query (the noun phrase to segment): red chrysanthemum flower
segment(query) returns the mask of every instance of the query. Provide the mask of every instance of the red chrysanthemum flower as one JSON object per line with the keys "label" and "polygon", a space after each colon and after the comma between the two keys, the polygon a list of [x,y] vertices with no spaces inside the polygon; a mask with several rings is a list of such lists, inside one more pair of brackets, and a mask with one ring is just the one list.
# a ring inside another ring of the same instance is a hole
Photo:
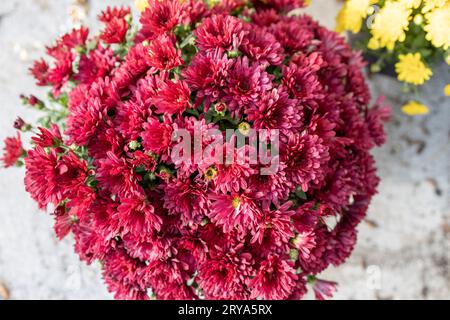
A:
{"label": "red chrysanthemum flower", "polygon": [[164,188],[164,206],[169,212],[171,214],[179,215],[184,223],[188,224],[198,223],[207,216],[206,215],[209,210],[210,201],[208,198],[206,186],[201,184],[198,182],[193,182],[188,178],[179,178],[168,183]]}
{"label": "red chrysanthemum flower", "polygon": [[118,127],[119,132],[126,138],[131,141],[138,139],[144,130],[144,125],[152,113],[151,109],[147,106],[142,103],[132,101],[128,101],[119,105],[117,117]]}
{"label": "red chrysanthemum flower", "polygon": [[252,241],[261,244],[265,241],[268,245],[268,249],[273,249],[286,247],[290,239],[294,238],[294,233],[291,222],[291,216],[296,212],[289,210],[293,203],[287,201],[282,206],[275,210],[270,210],[266,208],[262,219],[258,223],[256,230],[252,237]]}
{"label": "red chrysanthemum flower", "polygon": [[203,55],[199,55],[195,56],[190,65],[184,69],[182,74],[191,89],[196,91],[199,102],[204,98],[206,98],[205,105],[209,105],[210,102],[216,100],[220,97],[221,90],[225,87],[228,76],[228,72],[234,61],[228,59],[225,53],[221,50],[214,51],[211,51]]}
{"label": "red chrysanthemum flower", "polygon": [[143,152],[139,150],[133,153],[133,158],[129,161],[131,165],[135,167],[136,168],[140,168],[140,167],[150,172],[154,172],[156,168],[157,164],[155,157],[147,153]]}
{"label": "red chrysanthemum flower", "polygon": [[203,22],[194,32],[196,39],[196,43],[201,50],[212,50],[220,48],[226,50],[237,50],[242,43],[247,33],[244,29],[243,24],[239,19],[228,15],[213,15],[212,17],[206,18]]}
{"label": "red chrysanthemum flower", "polygon": [[70,79],[73,74],[73,69],[72,65],[73,61],[70,53],[65,56],[60,57],[59,60],[55,63],[54,67],[48,70],[48,82],[53,85],[53,91],[52,91],[55,96],[59,96],[60,92],[63,87]]}
{"label": "red chrysanthemum flower", "polygon": [[57,125],[52,123],[50,129],[50,130],[40,127],[37,129],[41,132],[36,136],[31,139],[35,144],[43,148],[57,146],[62,143],[62,137],[58,126]]}
{"label": "red chrysanthemum flower", "polygon": [[153,261],[167,259],[171,253],[171,248],[172,242],[167,238],[158,237],[157,232],[146,235],[136,235],[132,233],[129,233],[122,236],[124,243],[125,248],[128,254],[132,257],[138,259],[142,261]]}
{"label": "red chrysanthemum flower", "polygon": [[261,27],[267,27],[280,21],[283,18],[273,9],[267,9],[265,10],[259,10],[254,13],[251,17],[252,21],[256,26]]}
{"label": "red chrysanthemum flower", "polygon": [[298,251],[301,256],[301,258],[305,260],[309,260],[311,256],[311,250],[315,248],[316,245],[315,240],[315,236],[313,232],[314,231],[304,231],[306,232],[301,232],[297,235],[293,241],[294,246]]}
{"label": "red chrysanthemum flower", "polygon": [[115,293],[115,298],[123,300],[145,300],[147,296],[144,288],[140,286],[141,281],[138,272],[144,268],[145,264],[128,256],[126,252],[122,249],[114,250],[107,254],[104,260],[104,264],[103,275],[110,291]]}
{"label": "red chrysanthemum flower", "polygon": [[321,139],[317,136],[308,135],[305,131],[300,135],[290,134],[287,143],[282,145],[281,155],[282,161],[286,163],[286,174],[295,184],[300,185],[303,191],[307,192],[311,184],[317,184],[324,178],[325,172],[323,167],[329,159],[329,155],[328,148],[321,144]]}
{"label": "red chrysanthemum flower", "polygon": [[86,28],[82,26],[80,28],[74,29],[72,31],[65,35],[61,37],[61,39],[57,42],[57,46],[53,48],[58,48],[57,51],[65,51],[62,49],[63,45],[66,49],[73,49],[78,47],[81,46],[81,47],[85,45],[89,35],[89,29]]}
{"label": "red chrysanthemum flower", "polygon": [[112,20],[107,22],[106,26],[101,35],[101,40],[108,44],[117,44],[121,43],[125,41],[129,26],[126,20],[121,18],[113,18]]}
{"label": "red chrysanthemum flower", "polygon": [[101,13],[98,17],[98,19],[102,22],[106,23],[110,22],[115,19],[123,19],[127,17],[127,16],[131,14],[131,11],[129,7],[108,7],[107,9],[102,12]]}
{"label": "red chrysanthemum flower", "polygon": [[15,165],[22,155],[23,155],[24,151],[21,140],[20,133],[18,132],[16,137],[10,137],[6,138],[4,142],[5,144],[3,157],[0,159],[3,163],[5,168],[11,167],[11,166]]}
{"label": "red chrysanthemum flower", "polygon": [[33,67],[30,68],[30,73],[34,76],[37,81],[37,85],[42,86],[46,86],[50,84],[48,77],[49,67],[48,63],[42,59],[34,62]]}
{"label": "red chrysanthemum flower", "polygon": [[247,41],[242,44],[240,48],[247,56],[255,61],[268,64],[277,66],[281,64],[285,58],[281,44],[277,41],[274,35],[263,29],[252,30],[250,25],[245,26],[250,29],[247,37]]}
{"label": "red chrysanthemum flower", "polygon": [[258,205],[254,197],[259,195],[252,196],[254,195],[239,194],[233,193],[235,194],[223,195],[210,195],[211,205],[211,209],[208,213],[209,218],[218,225],[223,227],[223,232],[228,233],[235,228],[244,233],[247,229],[254,230],[257,222],[263,215],[262,209]]}
{"label": "red chrysanthemum flower", "polygon": [[94,83],[89,91],[85,93],[79,104],[70,104],[69,108],[70,114],[67,120],[67,128],[66,133],[69,137],[70,142],[83,146],[88,144],[91,138],[97,133],[103,122],[108,121],[109,112],[113,110],[113,105],[116,100],[115,91],[115,87],[110,83],[108,77],[105,81],[102,79]]}
{"label": "red chrysanthemum flower", "polygon": [[42,147],[38,146],[34,149],[29,151],[25,161],[26,168],[25,185],[26,189],[38,203],[41,208],[45,208],[50,203],[57,205],[66,198],[74,194],[80,186],[84,185],[87,175],[87,167],[86,163],[82,161],[71,151],[65,155],[59,157],[54,148],[47,153]]}
{"label": "red chrysanthemum flower", "polygon": [[152,261],[143,272],[142,275],[146,283],[150,284],[155,293],[158,298],[166,300],[171,300],[175,299],[180,300],[191,300],[194,296],[194,290],[191,286],[187,286],[186,283],[189,279],[191,275],[189,273],[189,265],[175,256],[170,258]]}
{"label": "red chrysanthemum flower", "polygon": [[147,75],[147,72],[156,72],[156,69],[152,65],[150,61],[150,56],[147,47],[142,44],[138,44],[131,48],[128,53],[123,63],[121,63],[114,73],[113,80],[119,90],[130,90],[129,86],[132,86],[143,77]]}
{"label": "red chrysanthemum flower", "polygon": [[254,275],[254,262],[251,254],[243,249],[242,245],[234,247],[226,248],[213,247],[209,255],[209,259],[199,266],[198,274],[198,283],[203,289],[207,299],[215,299],[232,300],[248,299],[250,295],[250,288],[247,287],[247,282],[240,279],[247,279]]}
{"label": "red chrysanthemum flower", "polygon": [[140,20],[142,27],[138,36],[138,39],[145,40],[151,40],[173,29],[178,24],[181,22],[183,12],[181,11],[182,7],[179,1],[175,0],[149,0],[149,5],[145,11],[141,14]]}
{"label": "red chrysanthemum flower", "polygon": [[125,159],[119,157],[115,154],[109,151],[106,158],[99,161],[99,166],[97,172],[97,179],[101,188],[108,190],[112,194],[122,198],[132,197],[134,195],[141,193],[142,189],[138,182],[142,178],[134,172],[133,168],[129,165]]}
{"label": "red chrysanthemum flower", "polygon": [[148,61],[149,65],[157,69],[162,70],[170,70],[179,66],[183,64],[183,61],[181,57],[181,51],[175,47],[175,41],[174,37],[169,36],[165,35],[161,35],[150,43],[146,48],[148,57]]}
{"label": "red chrysanthemum flower", "polygon": [[183,4],[184,17],[183,22],[188,25],[194,25],[207,15],[210,14],[208,7],[208,6],[205,2],[201,1],[193,0],[186,0]]}
{"label": "red chrysanthemum flower", "polygon": [[159,90],[157,95],[153,99],[153,103],[156,108],[156,112],[160,114],[167,114],[171,115],[181,113],[185,111],[189,107],[190,91],[185,81],[178,80],[172,81],[170,80],[160,84]]}
{"label": "red chrysanthemum flower", "polygon": [[256,101],[259,95],[272,88],[272,83],[270,78],[261,65],[256,63],[252,64],[247,57],[242,58],[238,58],[231,69],[229,74],[229,78],[227,86],[225,89],[226,94],[225,99],[229,104],[230,109],[234,111],[239,111],[238,108],[248,105],[251,103]]}
{"label": "red chrysanthemum flower", "polygon": [[296,63],[292,63],[283,69],[283,83],[291,95],[300,100],[301,101],[306,101],[312,99],[323,99],[322,86],[316,73],[321,68],[322,60],[315,52],[308,57],[301,56],[297,57]]}
{"label": "red chrysanthemum flower", "polygon": [[312,19],[307,16],[301,16],[299,17],[284,17],[278,22],[269,27],[271,32],[281,44],[286,52],[292,54],[309,46],[314,37],[313,28],[311,25],[316,23]]}
{"label": "red chrysanthemum flower", "polygon": [[115,219],[119,220],[118,226],[122,228],[122,234],[131,233],[135,235],[152,233],[154,230],[159,231],[161,228],[162,221],[160,217],[155,214],[155,209],[144,196],[138,196],[131,198],[122,198],[121,203],[118,207]]}
{"label": "red chrysanthemum flower", "polygon": [[267,175],[260,175],[262,169],[268,169],[268,166],[261,166],[255,170],[255,174],[254,174],[249,177],[248,188],[251,190],[257,190],[263,194],[264,194],[263,198],[267,200],[272,202],[277,205],[282,201],[287,200],[289,194],[293,188],[293,185],[286,175],[284,163],[278,163],[277,174]]}
{"label": "red chrysanthemum flower", "polygon": [[233,138],[230,143],[226,144],[223,153],[224,159],[219,159],[217,163],[213,163],[217,170],[216,176],[211,179],[214,183],[215,189],[219,192],[226,194],[228,192],[236,193],[242,190],[248,190],[248,180],[250,176],[256,173],[254,169],[250,166],[249,153],[250,151],[248,147],[242,147],[239,149],[234,148],[236,142]]}
{"label": "red chrysanthemum flower", "polygon": [[162,156],[165,160],[168,156],[169,148],[172,144],[172,140],[173,128],[171,124],[167,123],[162,123],[156,118],[150,117],[147,123],[144,124],[144,132],[142,133],[143,145],[145,150],[156,154]]}
{"label": "red chrysanthemum flower", "polygon": [[267,258],[262,262],[256,274],[255,278],[251,280],[250,288],[252,288],[251,295],[252,298],[260,298],[264,300],[280,300],[287,299],[291,293],[296,283],[297,276],[293,267],[290,262],[282,259],[278,256],[270,253]]}
{"label": "red chrysanthemum flower", "polygon": [[249,120],[253,121],[253,127],[257,129],[277,129],[286,134],[297,131],[302,127],[303,109],[297,100],[290,99],[286,91],[280,91],[276,88],[271,91],[265,92],[252,104],[245,108],[245,112],[247,115]]}
{"label": "red chrysanthemum flower", "polygon": [[89,54],[81,56],[78,67],[78,71],[74,77],[77,81],[79,81],[83,84],[90,85],[100,78],[103,78],[110,75],[110,74],[114,68],[117,61],[117,58],[111,48],[105,48],[100,46],[95,49],[90,51]]}

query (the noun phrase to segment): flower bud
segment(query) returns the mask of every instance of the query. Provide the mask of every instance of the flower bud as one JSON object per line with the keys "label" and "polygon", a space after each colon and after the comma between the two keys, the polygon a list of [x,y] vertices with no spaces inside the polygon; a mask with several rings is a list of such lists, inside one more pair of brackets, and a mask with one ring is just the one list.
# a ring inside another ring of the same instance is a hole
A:
{"label": "flower bud", "polygon": [[370,67],[370,71],[373,73],[379,73],[381,70],[381,68],[379,64],[375,63],[376,64],[372,64]]}
{"label": "flower bud", "polygon": [[14,122],[13,127],[18,130],[22,130],[26,125],[25,121],[20,117],[18,117]]}
{"label": "flower bud", "polygon": [[423,22],[424,21],[423,16],[422,14],[419,14],[415,15],[415,16],[413,20],[415,24],[420,26]]}
{"label": "flower bud", "polygon": [[217,103],[214,107],[216,112],[220,114],[224,114],[227,110],[227,108],[226,104],[222,103]]}
{"label": "flower bud", "polygon": [[233,51],[228,51],[227,56],[228,54],[228,58],[237,58],[239,56],[239,52],[235,50],[231,50]]}
{"label": "flower bud", "polygon": [[135,150],[136,150],[141,147],[141,145],[138,141],[134,140],[132,141],[128,144],[128,145],[130,149],[134,151]]}
{"label": "flower bud", "polygon": [[211,181],[216,177],[218,172],[215,168],[211,167],[210,168],[209,167],[205,173],[205,177],[207,181]]}
{"label": "flower bud", "polygon": [[241,134],[245,136],[247,136],[250,132],[251,128],[250,124],[246,122],[243,122],[239,124],[238,129]]}

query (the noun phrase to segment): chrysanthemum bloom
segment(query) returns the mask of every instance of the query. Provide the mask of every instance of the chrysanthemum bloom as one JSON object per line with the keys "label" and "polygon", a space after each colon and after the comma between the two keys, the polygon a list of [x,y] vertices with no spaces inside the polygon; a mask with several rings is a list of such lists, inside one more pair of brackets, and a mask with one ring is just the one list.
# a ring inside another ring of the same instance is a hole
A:
{"label": "chrysanthemum bloom", "polygon": [[252,298],[256,298],[259,297],[265,300],[280,300],[287,299],[292,292],[292,290],[296,283],[297,277],[293,268],[293,264],[273,254],[269,254],[266,260],[260,266],[255,278],[251,282],[250,286],[253,288],[252,293]]}
{"label": "chrysanthemum bloom", "polygon": [[371,5],[377,2],[377,0],[349,0],[345,2],[344,6],[339,13],[336,19],[337,23],[336,31],[340,32],[348,30],[354,33],[358,33],[361,29],[364,19],[369,13],[369,9]]}
{"label": "chrysanthemum bloom", "polygon": [[417,9],[421,4],[422,2],[422,0],[401,0],[402,4],[403,3],[409,8]]}
{"label": "chrysanthemum bloom", "polygon": [[[50,113],[56,123],[42,122],[32,140],[34,146],[25,154],[18,138],[8,140],[4,162],[9,165],[26,156],[26,189],[42,209],[51,204],[54,208],[54,229],[59,239],[73,232],[76,253],[89,264],[97,260],[101,262],[105,283],[117,299],[301,299],[311,283],[318,299],[329,297],[335,291],[335,284],[314,278],[331,264],[340,265],[350,255],[356,242],[356,228],[363,218],[379,183],[370,149],[385,142],[383,123],[390,114],[380,99],[373,108],[368,105],[371,98],[361,70],[364,64],[360,54],[352,52],[342,37],[322,27],[309,16],[286,16],[290,10],[305,5],[303,0],[252,1],[252,11],[247,0],[214,1],[211,6],[196,0],[149,0],[140,2],[141,26],[135,35],[128,8],[110,8],[98,16],[105,25],[101,33],[88,39],[88,29],[75,29],[47,50],[55,62],[37,61],[31,70],[39,86],[50,86],[52,102],[62,104],[61,109],[50,111],[38,98],[24,101]],[[264,148],[249,144],[235,145],[240,138],[250,139],[252,131],[268,133],[262,139],[271,144],[270,155],[273,163],[264,162],[265,155],[257,152]],[[339,222],[335,226],[327,225],[329,216]],[[178,148],[184,143],[193,148],[192,152]],[[279,141],[273,140],[275,133],[279,133]]]}
{"label": "chrysanthemum bloom", "polygon": [[43,148],[51,147],[56,146],[62,143],[62,137],[59,128],[56,124],[51,124],[50,130],[40,127],[37,129],[41,132],[36,136],[32,138],[33,143]]}
{"label": "chrysanthemum bloom", "polygon": [[215,15],[210,18],[205,19],[202,24],[194,33],[197,39],[197,44],[200,49],[205,50],[216,49],[221,48],[225,50],[237,50],[242,43],[247,32],[244,30],[242,21],[230,15]]}
{"label": "chrysanthemum bloom", "polygon": [[29,151],[25,161],[27,171],[25,178],[25,185],[26,189],[37,202],[41,208],[45,208],[49,204],[58,205],[60,202],[68,197],[73,197],[76,193],[77,189],[84,184],[87,177],[87,167],[85,162],[77,157],[73,152],[69,152],[65,155],[61,157],[57,154],[57,149],[52,149],[48,152],[38,145],[35,149]]}
{"label": "chrysanthemum bloom", "polygon": [[369,44],[369,48],[377,49],[386,47],[389,51],[393,49],[397,41],[402,42],[406,39],[406,32],[408,29],[411,12],[412,12],[403,2],[387,2],[383,8],[376,15],[372,26],[371,31],[373,37]]}
{"label": "chrysanthemum bloom", "polygon": [[197,92],[198,99],[197,103],[200,103],[204,101],[207,107],[214,101],[220,97],[229,77],[229,71],[233,61],[227,58],[226,54],[222,49],[207,52],[203,55],[196,55],[189,66],[184,69],[182,74],[191,89]]}
{"label": "chrysanthemum bloom", "polygon": [[142,25],[138,38],[144,37],[145,38],[155,38],[169,31],[179,23],[182,17],[183,12],[181,11],[182,7],[180,1],[174,0],[161,1],[155,0],[147,0],[147,5],[141,5],[140,9],[144,9],[141,16],[140,21]]}
{"label": "chrysanthemum bloom", "polygon": [[420,85],[429,80],[432,75],[432,70],[427,67],[423,62],[420,53],[411,53],[404,55],[399,55],[399,62],[395,66],[396,71],[398,75],[398,80],[402,81],[416,85]]}
{"label": "chrysanthemum bloom", "polygon": [[16,137],[9,137],[5,139],[5,144],[3,158],[2,156],[1,160],[3,163],[5,168],[11,167],[11,166],[15,165],[22,155],[23,155],[24,151],[21,140],[20,133],[18,132]]}
{"label": "chrysanthemum bloom", "polygon": [[148,57],[147,57],[149,65],[158,69],[162,71],[165,70],[170,70],[183,64],[183,60],[181,58],[181,52],[177,49],[175,45],[175,41],[174,37],[169,36],[165,35],[161,35],[153,41],[146,48]]}
{"label": "chrysanthemum bloom", "polygon": [[426,13],[436,8],[440,8],[446,5],[447,1],[448,0],[423,0],[424,4],[424,5],[421,12]]}
{"label": "chrysanthemum bloom", "polygon": [[190,91],[186,83],[180,80],[170,81],[170,80],[161,84],[157,94],[152,101],[156,108],[156,112],[160,114],[167,114],[171,115],[181,113],[186,110],[189,106]]}
{"label": "chrysanthemum bloom", "polygon": [[423,29],[427,32],[426,39],[430,41],[436,47],[441,47],[446,51],[450,46],[450,3],[447,3],[445,6],[437,8],[433,10],[425,15],[427,23]]}
{"label": "chrysanthemum bloom", "polygon": [[402,111],[406,114],[411,116],[428,114],[429,112],[429,108],[423,104],[415,101],[410,101],[402,107]]}

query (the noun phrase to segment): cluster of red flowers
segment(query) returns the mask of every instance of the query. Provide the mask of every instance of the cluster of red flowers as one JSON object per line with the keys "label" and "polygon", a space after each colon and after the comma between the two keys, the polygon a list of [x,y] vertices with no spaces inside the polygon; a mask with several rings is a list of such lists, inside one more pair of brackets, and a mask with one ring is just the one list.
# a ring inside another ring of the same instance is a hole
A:
{"label": "cluster of red flowers", "polygon": [[[289,11],[303,5],[303,0],[226,0],[212,6],[196,0],[150,0],[147,9],[141,14],[139,31],[132,28],[130,9],[110,7],[98,17],[105,26],[100,36],[90,38],[87,28],[77,29],[59,39],[48,51],[54,62],[37,61],[31,69],[40,86],[52,86],[51,98],[61,104],[60,114],[49,118],[32,139],[33,147],[26,155],[26,189],[44,210],[50,204],[54,209],[56,235],[61,239],[72,231],[75,239],[75,250],[85,262],[101,261],[106,284],[118,299],[145,299],[153,296],[159,299],[301,299],[307,290],[307,282],[312,283],[318,299],[333,293],[334,285],[314,278],[331,264],[339,265],[349,256],[356,241],[356,227],[364,216],[378,183],[370,149],[384,142],[383,123],[390,111],[379,103],[369,109],[370,97],[361,69],[365,65],[359,53],[354,53],[341,37],[321,26],[307,15],[286,15]],[[239,128],[242,123],[256,129],[280,129],[280,165],[277,174],[262,176],[258,165],[243,163],[204,165],[172,161],[170,155],[173,148],[172,133],[178,128],[197,130]],[[5,165],[13,165],[24,153],[19,138],[7,140]],[[33,96],[24,101],[45,111],[49,110],[42,101]]]}

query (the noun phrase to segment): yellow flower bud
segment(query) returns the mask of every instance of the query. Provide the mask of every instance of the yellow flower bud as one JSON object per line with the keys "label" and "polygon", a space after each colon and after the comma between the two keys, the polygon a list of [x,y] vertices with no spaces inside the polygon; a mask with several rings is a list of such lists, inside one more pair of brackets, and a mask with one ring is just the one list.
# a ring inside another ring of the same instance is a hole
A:
{"label": "yellow flower bud", "polygon": [[247,136],[250,132],[251,128],[250,124],[246,122],[243,122],[239,124],[238,129],[241,134],[245,136]]}
{"label": "yellow flower bud", "polygon": [[422,14],[417,14],[416,16],[415,14],[414,20],[413,20],[415,24],[421,26],[424,20],[424,19]]}

